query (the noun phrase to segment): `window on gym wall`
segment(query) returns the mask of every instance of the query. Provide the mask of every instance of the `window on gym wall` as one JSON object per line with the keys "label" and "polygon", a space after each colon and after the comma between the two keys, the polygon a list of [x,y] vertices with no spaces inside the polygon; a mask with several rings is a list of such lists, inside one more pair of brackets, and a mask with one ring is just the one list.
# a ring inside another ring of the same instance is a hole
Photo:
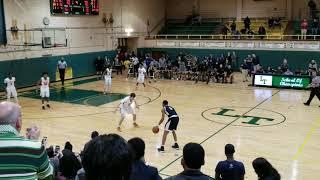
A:
{"label": "window on gym wall", "polygon": [[0,45],[6,44],[7,43],[6,32],[5,19],[4,15],[4,11],[3,0],[0,0]]}

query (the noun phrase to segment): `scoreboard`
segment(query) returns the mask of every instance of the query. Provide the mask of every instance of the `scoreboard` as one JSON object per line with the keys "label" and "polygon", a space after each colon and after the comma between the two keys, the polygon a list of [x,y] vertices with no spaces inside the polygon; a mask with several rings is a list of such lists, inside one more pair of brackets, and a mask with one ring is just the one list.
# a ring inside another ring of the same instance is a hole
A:
{"label": "scoreboard", "polygon": [[50,0],[50,2],[51,14],[56,15],[99,15],[99,0]]}

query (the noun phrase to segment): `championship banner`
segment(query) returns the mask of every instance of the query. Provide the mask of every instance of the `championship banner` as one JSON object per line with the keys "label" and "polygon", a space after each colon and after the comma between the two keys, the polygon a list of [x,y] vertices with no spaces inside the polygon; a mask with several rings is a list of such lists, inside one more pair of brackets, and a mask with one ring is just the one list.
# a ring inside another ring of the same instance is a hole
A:
{"label": "championship banner", "polygon": [[274,87],[279,88],[284,88],[303,89],[307,89],[309,84],[311,83],[311,78],[308,76],[294,76],[280,75],[260,74],[255,74],[253,80],[253,85],[256,86]]}

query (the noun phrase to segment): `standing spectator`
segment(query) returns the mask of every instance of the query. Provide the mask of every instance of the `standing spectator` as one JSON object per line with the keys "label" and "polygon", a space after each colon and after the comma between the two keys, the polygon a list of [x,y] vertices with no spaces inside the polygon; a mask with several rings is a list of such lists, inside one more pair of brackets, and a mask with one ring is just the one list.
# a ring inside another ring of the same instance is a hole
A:
{"label": "standing spectator", "polygon": [[246,58],[243,63],[242,63],[240,67],[241,67],[241,70],[243,78],[243,82],[247,82],[248,81],[247,76],[248,78],[248,68],[249,68],[247,63]]}
{"label": "standing spectator", "polygon": [[137,56],[133,55],[132,58],[133,67],[134,77],[136,77],[136,75],[138,72],[139,64],[139,60]]}
{"label": "standing spectator", "polygon": [[201,168],[205,163],[205,152],[203,148],[200,144],[194,143],[189,143],[184,146],[183,151],[183,157],[181,160],[181,164],[183,167],[184,171],[179,174],[178,175],[167,178],[166,180],[214,180],[211,177],[206,175],[201,172]]}
{"label": "standing spectator", "polygon": [[59,72],[60,78],[62,85],[64,85],[65,77],[65,71],[67,67],[67,64],[63,57],[62,56],[60,62],[59,60],[57,65]]}
{"label": "standing spectator", "polygon": [[77,157],[72,151],[72,144],[71,146],[70,142],[66,142],[65,147],[65,148],[62,152],[63,156],[61,158],[59,162],[59,166],[60,172],[62,174],[59,174],[60,178],[74,179],[77,174],[78,170],[82,168],[81,164]]}
{"label": "standing spectator", "polygon": [[121,136],[114,134],[107,135],[101,135],[90,141],[88,148],[84,150],[83,155],[82,161],[83,167],[85,171],[86,180],[129,180],[131,175],[132,159],[131,153],[129,147],[127,143]]}
{"label": "standing spectator", "polygon": [[260,39],[264,39],[265,35],[266,35],[266,31],[264,27],[261,25],[258,30],[258,33],[260,37]]}
{"label": "standing spectator", "polygon": [[217,84],[219,81],[222,83],[226,82],[225,81],[225,69],[223,65],[224,64],[220,64],[218,68],[217,67],[216,78],[215,76],[216,80]]}
{"label": "standing spectator", "polygon": [[237,56],[235,51],[233,51],[231,57],[231,62],[232,68],[234,68],[238,67],[238,56]]}
{"label": "standing spectator", "polygon": [[232,23],[230,26],[231,31],[232,35],[235,35],[236,33],[236,24],[234,19]]}
{"label": "standing spectator", "polygon": [[[41,142],[27,139],[22,137],[19,133],[22,127],[22,122],[21,111],[19,106],[13,103],[9,102],[2,102],[0,105],[0,145],[1,143],[0,152],[0,156],[4,158],[0,162],[1,170],[0,168],[1,179],[30,179],[49,180],[53,180],[53,166],[49,163],[49,159],[46,152],[45,147],[41,145]],[[27,167],[33,167],[31,168],[25,168]]]}
{"label": "standing spectator", "polygon": [[252,54],[252,59],[253,69],[253,73],[256,73],[257,70],[260,65],[260,61],[259,57],[254,54]]}
{"label": "standing spectator", "polygon": [[50,147],[46,149],[50,162],[53,167],[54,171],[54,177],[57,176],[59,169],[59,155],[55,154],[53,147],[54,146],[50,146]]}
{"label": "standing spectator", "polygon": [[315,60],[311,60],[311,62],[309,64],[308,68],[308,72],[309,76],[315,76],[316,75],[318,71],[318,67],[316,61]]}
{"label": "standing spectator", "polygon": [[131,150],[132,150],[133,158],[134,161],[133,162],[131,176],[130,180],[161,180],[161,178],[158,173],[158,170],[154,167],[146,165],[144,157],[145,151],[145,144],[143,140],[139,138],[133,138],[128,141],[128,144]]}
{"label": "standing spectator", "polygon": [[245,170],[243,163],[234,159],[234,155],[235,151],[234,146],[231,144],[227,144],[225,147],[225,154],[227,158],[228,159],[224,161],[220,161],[217,165],[215,171],[215,179],[218,180],[244,180]]}
{"label": "standing spectator", "polygon": [[288,59],[283,59],[283,62],[280,67],[281,68],[281,72],[283,72],[280,74],[284,74],[282,73],[286,72],[289,67],[287,60]]}
{"label": "standing spectator", "polygon": [[301,38],[302,40],[306,40],[307,31],[308,27],[308,23],[306,19],[302,19],[304,20],[302,21],[300,26],[301,28]]}
{"label": "standing spectator", "polygon": [[271,164],[265,159],[261,157],[260,158],[256,158],[252,163],[254,169],[258,177],[258,180],[279,180],[281,179],[280,175],[275,168],[273,168]]}
{"label": "standing spectator", "polygon": [[121,76],[122,74],[122,63],[118,57],[119,57],[118,54],[115,58],[115,62],[114,60],[115,64],[114,63],[117,74],[118,75],[120,71]]}
{"label": "standing spectator", "polygon": [[224,76],[225,83],[229,83],[232,84],[233,80],[233,70],[230,64],[228,65],[226,65],[225,72],[225,78]]}
{"label": "standing spectator", "polygon": [[320,76],[313,76],[312,79],[312,81],[310,85],[309,86],[311,90],[309,98],[307,101],[307,102],[304,103],[304,105],[309,106],[311,102],[315,95],[316,96],[317,96],[320,102]]}
{"label": "standing spectator", "polygon": [[279,17],[275,18],[274,23],[274,27],[277,26],[279,26],[281,30],[281,18],[278,16]]}
{"label": "standing spectator", "polygon": [[149,66],[150,68],[151,62],[154,60],[149,56],[151,55],[146,55],[145,63],[145,67],[147,72],[149,71]]}
{"label": "standing spectator", "polygon": [[311,24],[311,31],[312,35],[318,35],[318,33],[319,23],[317,19],[313,19],[312,23]]}
{"label": "standing spectator", "polygon": [[[91,134],[91,140],[92,140],[100,135],[99,134],[97,131],[93,131]],[[87,142],[84,147],[85,150],[88,146],[89,142]]]}
{"label": "standing spectator", "polygon": [[246,31],[248,31],[250,29],[251,21],[249,17],[247,16],[244,20],[244,26]]}

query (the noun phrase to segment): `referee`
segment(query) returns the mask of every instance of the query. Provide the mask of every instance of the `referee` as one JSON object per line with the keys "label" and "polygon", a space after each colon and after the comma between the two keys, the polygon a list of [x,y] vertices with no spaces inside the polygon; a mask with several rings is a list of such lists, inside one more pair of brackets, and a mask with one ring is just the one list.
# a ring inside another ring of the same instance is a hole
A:
{"label": "referee", "polygon": [[320,76],[314,76],[310,85],[309,84],[311,91],[310,96],[307,102],[304,103],[304,105],[309,106],[311,102],[315,95],[317,96],[320,101]]}
{"label": "referee", "polygon": [[67,67],[67,64],[63,57],[62,57],[60,61],[59,60],[57,66],[59,70],[60,79],[62,83],[62,85],[64,85],[65,75],[65,71]]}

